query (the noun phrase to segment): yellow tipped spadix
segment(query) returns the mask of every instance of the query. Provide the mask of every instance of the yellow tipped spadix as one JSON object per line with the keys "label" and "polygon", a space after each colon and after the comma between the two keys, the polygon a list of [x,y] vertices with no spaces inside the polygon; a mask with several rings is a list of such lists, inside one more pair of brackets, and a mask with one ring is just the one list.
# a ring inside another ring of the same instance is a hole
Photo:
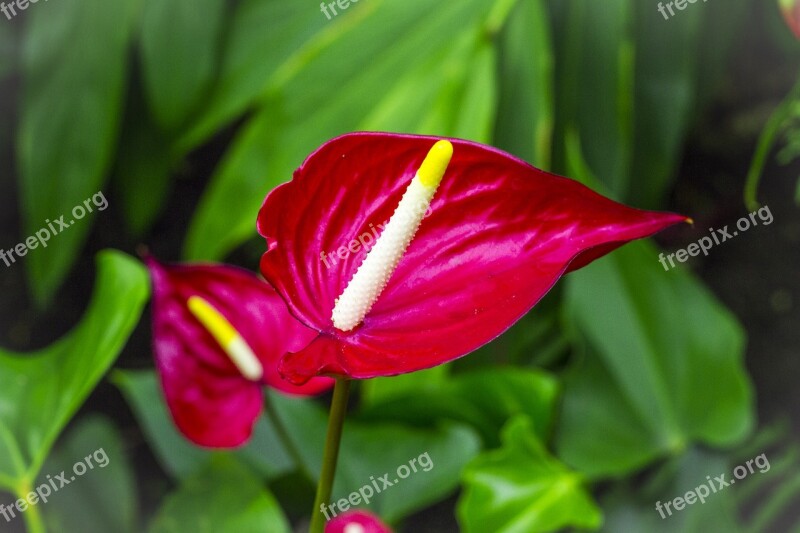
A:
{"label": "yellow tipped spadix", "polygon": [[424,186],[431,188],[436,188],[440,183],[452,157],[453,151],[453,147],[451,142],[446,140],[440,140],[432,147],[417,172],[416,176]]}
{"label": "yellow tipped spadix", "polygon": [[191,296],[187,302],[187,306],[192,314],[207,330],[226,353],[243,376],[251,381],[259,381],[263,375],[263,368],[260,362],[248,344],[228,320],[215,308],[203,298],[196,296]]}
{"label": "yellow tipped spadix", "polygon": [[429,207],[433,197],[445,173],[453,154],[453,144],[442,139],[433,145],[405,192],[399,204],[374,245],[336,302],[331,317],[335,327],[343,331],[351,330],[361,323],[382,292],[419,227]]}

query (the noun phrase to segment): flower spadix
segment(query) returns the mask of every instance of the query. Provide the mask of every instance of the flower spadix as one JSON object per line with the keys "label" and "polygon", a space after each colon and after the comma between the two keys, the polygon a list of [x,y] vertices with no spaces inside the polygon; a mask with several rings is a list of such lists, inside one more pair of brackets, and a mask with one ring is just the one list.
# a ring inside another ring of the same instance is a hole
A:
{"label": "flower spadix", "polygon": [[[266,199],[258,216],[258,229],[269,245],[260,263],[263,275],[285,300],[292,314],[318,333],[305,348],[287,353],[278,366],[282,376],[300,385],[316,375],[334,375],[359,378],[393,375],[428,368],[465,355],[499,335],[535,305],[563,274],[585,265],[633,239],[644,238],[687,218],[679,215],[633,209],[603,197],[575,181],[544,172],[497,149],[463,140],[379,133],[352,133],[329,141],[312,153],[295,173],[291,181],[275,189]],[[407,206],[423,189],[428,200],[412,209]],[[414,218],[398,217],[401,213],[414,213]],[[429,186],[440,180],[437,190]]]}
{"label": "flower spadix", "polygon": [[194,443],[209,447],[234,447],[242,444],[249,438],[263,406],[263,386],[267,385],[290,394],[307,395],[319,393],[331,388],[332,380],[318,377],[300,388],[281,379],[277,369],[278,360],[285,352],[302,348],[317,335],[291,316],[282,300],[269,285],[251,273],[233,267],[218,265],[163,265],[148,257],[147,261],[154,287],[153,331],[156,362],[167,405],[178,429]]}
{"label": "flower spadix", "polygon": [[430,150],[415,176],[410,183],[391,218],[340,297],[336,301],[332,314],[333,325],[340,330],[349,331],[361,322],[387,284],[399,261],[417,231],[447,168],[453,153],[453,144],[446,140],[439,140]]}

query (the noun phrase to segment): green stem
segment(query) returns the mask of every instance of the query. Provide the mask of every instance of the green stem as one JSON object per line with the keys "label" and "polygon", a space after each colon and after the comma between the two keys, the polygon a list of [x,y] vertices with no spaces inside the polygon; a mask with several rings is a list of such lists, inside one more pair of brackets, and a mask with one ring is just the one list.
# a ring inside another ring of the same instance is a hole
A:
{"label": "green stem", "polygon": [[759,138],[756,150],[747,177],[744,190],[744,200],[747,208],[752,211],[761,207],[756,198],[758,186],[766,161],[781,130],[791,113],[794,101],[800,97],[800,76],[795,85],[787,97],[774,112],[767,123]]}
{"label": "green stem", "polygon": [[340,443],[350,387],[350,381],[342,378],[337,378],[335,384],[329,419],[322,467],[314,505],[312,512],[312,518],[309,533],[324,533],[325,519],[320,507],[330,501],[336,468]]}
{"label": "green stem", "polygon": [[[27,509],[22,513],[24,517],[28,533],[45,533],[46,529],[37,505],[28,505]],[[32,491],[32,485],[26,482],[17,493],[18,498],[25,499],[28,494]]]}

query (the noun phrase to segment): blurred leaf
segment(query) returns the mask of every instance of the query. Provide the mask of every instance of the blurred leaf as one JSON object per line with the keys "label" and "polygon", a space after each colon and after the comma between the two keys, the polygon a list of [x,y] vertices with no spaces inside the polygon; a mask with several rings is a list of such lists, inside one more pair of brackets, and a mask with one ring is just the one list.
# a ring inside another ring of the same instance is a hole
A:
{"label": "blurred leaf", "polygon": [[584,352],[566,379],[562,415],[556,441],[560,458],[591,476],[619,475],[640,467],[658,457],[683,451],[691,442],[698,441],[713,446],[730,445],[745,437],[753,425],[752,391],[742,363],[744,336],[737,321],[705,288],[683,269],[677,268],[665,273],[658,260],[658,251],[645,242],[637,241],[569,276],[566,296],[568,321],[575,333],[575,341]]}
{"label": "blurred leaf", "polygon": [[271,493],[262,485],[261,480],[233,458],[225,455],[214,455],[202,470],[183,482],[178,491],[169,496],[149,529],[150,533],[182,533],[189,531],[196,533],[231,533],[265,531],[272,533],[291,533],[289,524]]}
{"label": "blurred leaf", "polygon": [[[431,380],[424,382],[407,380],[406,376],[368,380],[376,383],[373,391],[388,386],[392,392],[367,395],[368,405],[360,414],[362,419],[375,421],[390,420],[416,425],[435,426],[444,419],[468,424],[479,431],[485,444],[490,447],[499,446],[499,436],[501,429],[509,419],[518,414],[525,414],[532,423],[537,437],[544,441],[550,437],[558,390],[557,381],[542,371],[517,368],[496,368],[469,372],[438,382]],[[393,380],[399,380],[404,386],[393,385]]]}
{"label": "blurred leaf", "polygon": [[39,304],[47,303],[69,272],[91,228],[93,213],[80,220],[75,219],[71,209],[102,189],[116,147],[122,98],[126,79],[127,57],[135,0],[60,0],[29,11],[28,25],[23,44],[23,80],[21,113],[17,142],[24,235],[31,235],[62,215],[69,228],[54,236],[47,247],[38,249],[26,259],[32,293]]}
{"label": "blurred leaf", "polygon": [[582,478],[551,456],[532,431],[530,421],[523,415],[511,420],[503,431],[503,445],[500,449],[484,452],[470,463],[463,474],[464,490],[458,504],[459,522],[464,532],[484,532],[489,523],[494,533],[534,533],[560,530],[568,525],[592,530],[600,526],[602,515],[583,486]]}
{"label": "blurred leaf", "polygon": [[[69,489],[53,493],[43,510],[49,533],[69,533],[79,531],[83,533],[132,533],[140,530],[137,526],[138,507],[134,475],[123,445],[122,437],[112,423],[104,417],[95,415],[81,421],[70,433],[64,443],[57,446],[45,464],[43,472],[54,475],[63,471],[70,473],[77,462],[81,461],[87,464],[86,457],[91,456],[91,468],[81,477],[70,484]],[[37,485],[49,483],[44,476],[40,476]]]}
{"label": "blurred leaf", "polygon": [[277,185],[288,180],[307,154],[327,139],[357,129],[401,129],[406,132],[477,137],[488,136],[494,117],[494,53],[482,36],[489,6],[477,0],[431,6],[427,1],[385,2],[374,0],[375,7],[364,15],[359,24],[344,35],[300,58],[288,61],[263,108],[241,131],[203,197],[191,225],[185,246],[185,257],[189,259],[218,259],[255,234],[255,218],[265,195]]}
{"label": "blurred leaf", "polygon": [[141,24],[141,48],[142,68],[147,95],[156,120],[165,130],[174,130],[184,122],[203,100],[210,88],[216,71],[227,5],[226,0],[145,0]]}
{"label": "blurred leaf", "polygon": [[499,43],[499,73],[498,80],[500,87],[494,141],[497,146],[543,169],[550,168],[553,121],[553,54],[549,19],[542,0],[523,0],[517,4],[500,36]]}
{"label": "blurred leaf", "polygon": [[563,123],[560,137],[566,129],[577,127],[584,146],[585,157],[589,166],[616,198],[625,198],[629,188],[632,144],[633,113],[631,95],[633,90],[634,46],[630,35],[633,7],[629,0],[613,0],[602,3],[570,0],[564,27],[563,63],[559,73],[559,91],[563,93],[559,110]]}
{"label": "blurred leaf", "polygon": [[119,252],[105,251],[98,255],[98,278],[93,299],[88,310],[76,328],[65,337],[44,349],[28,354],[17,354],[0,350],[0,486],[19,491],[34,480],[55,439],[115,360],[138,321],[149,292],[148,278],[143,266]]}
{"label": "blurred leaf", "polygon": [[[741,531],[731,488],[710,494],[702,504],[698,500],[679,511],[670,506],[670,513],[663,508],[663,503],[682,497],[688,492],[707,482],[706,476],[714,477],[731,471],[728,464],[721,456],[692,448],[670,467],[671,471],[659,481],[644,488],[632,482],[627,482],[614,488],[601,502],[605,516],[603,531],[611,533],[633,531],[645,531],[653,533],[669,533],[677,531],[684,533],[705,533],[711,531],[723,531],[733,533]],[[656,508],[656,502],[662,502],[663,518]]]}
{"label": "blurred leaf", "polygon": [[172,140],[154,121],[138,87],[134,87],[131,91],[126,111],[118,158],[113,173],[115,186],[122,204],[121,208],[128,230],[136,237],[141,237],[152,225],[164,209],[172,184],[172,168],[177,158],[173,153]]}
{"label": "blurred leaf", "polygon": [[[373,478],[382,491],[377,492],[366,507],[389,522],[394,522],[413,512],[443,499],[456,489],[461,468],[479,451],[479,440],[473,432],[464,426],[453,424],[443,425],[435,429],[418,429],[392,423],[366,423],[350,420],[345,425],[332,497],[334,502],[344,498],[364,486],[372,486]],[[321,468],[327,421],[327,415],[311,401],[283,396],[270,391],[271,404],[287,429],[290,438],[309,471],[317,475]],[[410,471],[407,478],[401,479],[397,470],[405,464],[408,469],[413,458],[417,471]],[[379,480],[385,473],[392,486],[387,488]],[[427,454],[425,461],[415,461]]]}
{"label": "blurred leaf", "polygon": [[[116,371],[113,376],[113,380],[123,393],[147,437],[147,441],[164,469],[174,477],[183,479],[195,474],[206,463],[213,452],[209,450],[195,446],[178,432],[166,407],[155,372],[151,371]],[[292,469],[294,465],[270,422],[262,416],[256,425],[253,436],[247,445],[231,453],[257,475],[270,479],[286,473]]]}
{"label": "blurred leaf", "polygon": [[639,207],[653,209],[663,206],[664,197],[675,177],[692,114],[696,110],[698,91],[697,83],[704,9],[686,9],[667,21],[652,5],[637,3],[636,34],[635,87],[634,106],[635,110],[633,163],[631,177],[631,193],[626,199]]}
{"label": "blurred leaf", "polygon": [[349,28],[353,21],[357,21],[359,11],[373,6],[354,6],[330,23],[321,13],[301,2],[288,2],[281,0],[243,0],[236,4],[229,23],[223,48],[219,75],[210,93],[208,101],[179,143],[180,149],[187,151],[203,142],[261,98],[275,82],[275,78],[280,75],[279,67],[295,63],[303,63],[313,56],[317,50],[336,38]]}

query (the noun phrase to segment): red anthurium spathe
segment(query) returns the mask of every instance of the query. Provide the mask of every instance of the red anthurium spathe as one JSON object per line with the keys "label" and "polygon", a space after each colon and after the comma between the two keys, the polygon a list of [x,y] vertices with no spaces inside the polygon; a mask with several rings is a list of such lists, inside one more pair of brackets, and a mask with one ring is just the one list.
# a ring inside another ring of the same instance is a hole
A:
{"label": "red anthurium spathe", "polygon": [[362,510],[349,511],[334,518],[327,522],[325,526],[325,533],[392,533],[392,530],[379,519],[370,513]]}
{"label": "red anthurium spathe", "polygon": [[262,273],[286,301],[293,314],[320,334],[308,347],[285,355],[279,368],[282,375],[297,385],[324,374],[362,379],[410,372],[441,364],[468,353],[496,337],[532,308],[565,272],[575,270],[631,240],[646,237],[687,218],[679,215],[632,209],[603,197],[575,181],[547,173],[499,150],[464,140],[380,133],[353,133],[331,140],[311,154],[289,182],[277,188],[264,200],[257,227],[269,246],[261,261]]}
{"label": "red anthurium spathe", "polygon": [[787,23],[796,36],[800,39],[800,0],[779,0],[782,13]]}
{"label": "red anthurium spathe", "polygon": [[298,387],[283,380],[277,372],[277,362],[284,352],[302,349],[317,335],[290,315],[283,301],[269,285],[253,274],[230,266],[214,265],[163,265],[149,257],[147,261],[154,287],[153,331],[156,362],[167,404],[177,427],[188,438],[198,445],[210,447],[234,447],[243,444],[250,436],[263,405],[263,384],[287,393],[302,395],[318,394],[332,387],[332,379],[318,378]]}

